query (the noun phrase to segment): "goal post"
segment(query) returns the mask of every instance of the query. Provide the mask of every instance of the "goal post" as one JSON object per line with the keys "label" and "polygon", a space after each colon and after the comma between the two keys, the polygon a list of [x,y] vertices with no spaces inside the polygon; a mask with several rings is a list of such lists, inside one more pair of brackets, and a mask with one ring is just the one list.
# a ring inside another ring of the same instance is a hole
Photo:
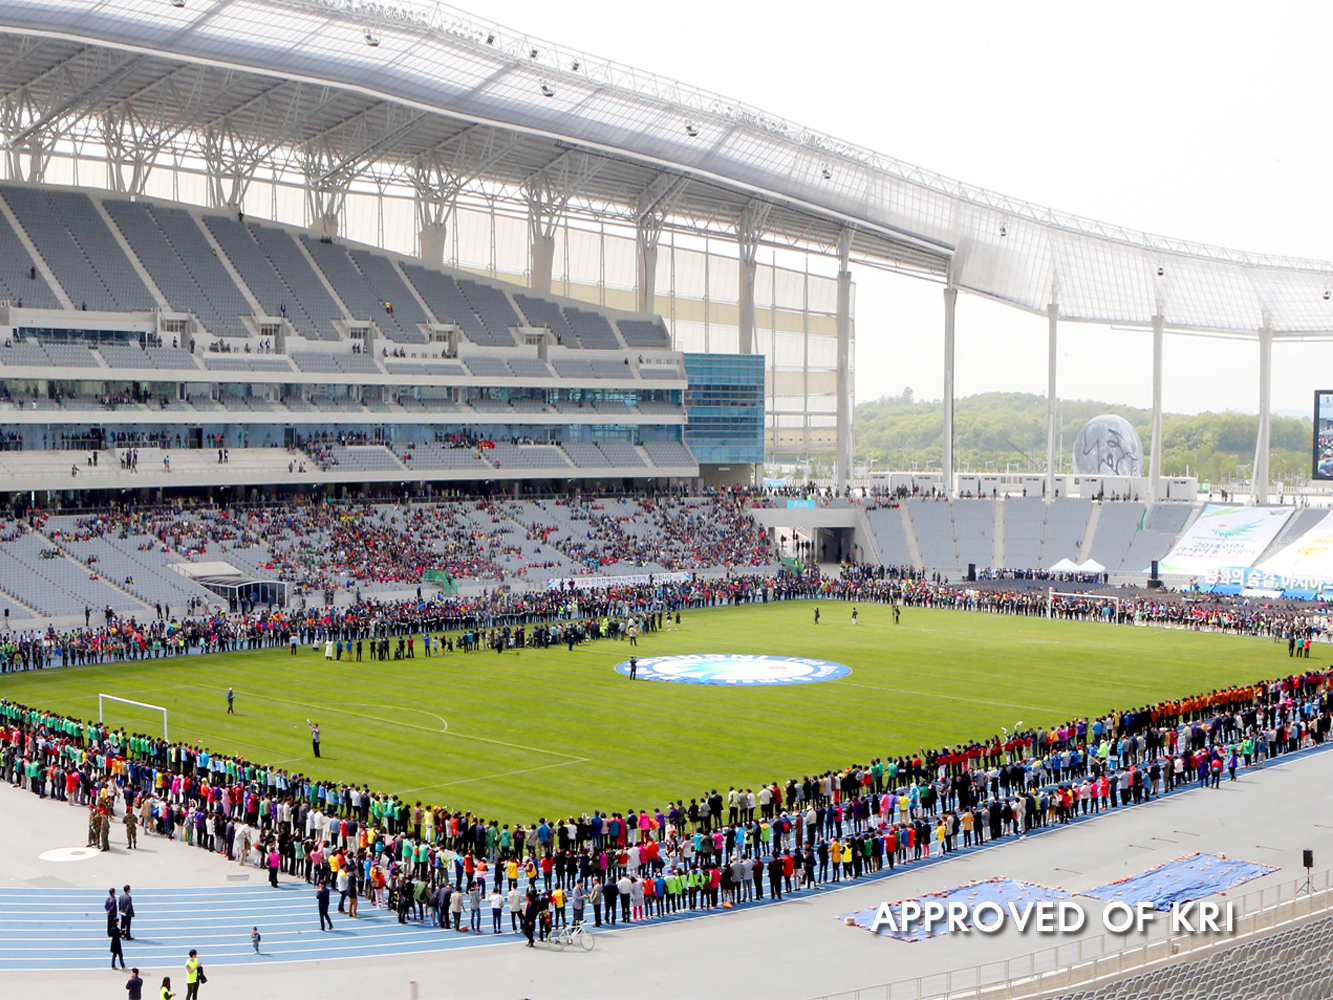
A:
{"label": "goal post", "polygon": [[98,693],[98,711],[99,723],[104,723],[104,701],[111,701],[138,707],[161,713],[164,739],[169,739],[168,730],[168,710],[164,707],[141,702],[105,693]]}
{"label": "goal post", "polygon": [[1046,607],[1046,616],[1048,620],[1053,619],[1054,603],[1057,597],[1076,599],[1109,604],[1113,605],[1113,616],[1110,624],[1120,624],[1121,598],[1105,595],[1075,592],[1061,592],[1048,587]]}

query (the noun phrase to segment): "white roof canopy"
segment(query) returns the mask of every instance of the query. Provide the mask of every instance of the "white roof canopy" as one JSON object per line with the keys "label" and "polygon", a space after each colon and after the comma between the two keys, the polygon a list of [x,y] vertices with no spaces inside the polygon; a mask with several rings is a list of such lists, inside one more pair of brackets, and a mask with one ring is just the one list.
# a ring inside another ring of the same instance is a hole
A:
{"label": "white roof canopy", "polygon": [[493,25],[439,4],[362,5],[351,0],[188,0],[183,8],[142,0],[5,0],[0,10],[0,126],[9,147],[20,147],[80,120],[127,122],[153,141],[203,143],[225,131],[257,156],[300,156],[323,165],[307,175],[324,185],[375,161],[403,166],[448,154],[451,176],[529,187],[555,169],[575,176],[580,193],[632,220],[657,211],[669,216],[667,224],[698,231],[732,231],[755,202],[765,206],[764,240],[833,253],[842,230],[853,228],[852,254],[866,263],[950,280],[958,287],[1043,315],[1054,301],[1065,319],[1147,326],[1159,314],[1172,329],[1250,336],[1265,328],[1279,337],[1333,336],[1333,263],[1246,253],[1133,231],[1011,199],[812,131],[750,106]]}

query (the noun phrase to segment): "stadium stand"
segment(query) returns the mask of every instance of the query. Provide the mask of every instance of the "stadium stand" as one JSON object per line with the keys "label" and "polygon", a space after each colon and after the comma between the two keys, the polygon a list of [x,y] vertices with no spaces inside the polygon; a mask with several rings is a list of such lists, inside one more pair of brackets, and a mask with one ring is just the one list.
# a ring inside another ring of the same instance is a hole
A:
{"label": "stadium stand", "polygon": [[948,503],[931,500],[914,499],[909,502],[909,508],[924,566],[928,571],[957,572],[958,562],[953,531],[953,521]]}
{"label": "stadium stand", "polygon": [[512,347],[516,343],[511,329],[520,325],[520,321],[504,292],[498,288],[468,279],[459,278],[456,282],[458,290],[480,321],[482,329],[476,334],[465,330],[472,342],[480,346]]}
{"label": "stadium stand", "polygon": [[880,559],[883,565],[897,567],[907,567],[913,564],[901,511],[897,508],[881,508],[868,511],[867,518],[877,540]]}
{"label": "stadium stand", "polygon": [[571,330],[581,346],[588,349],[616,350],[622,347],[606,317],[601,314],[578,309],[577,307],[565,307],[564,314]]}
{"label": "stadium stand", "polygon": [[514,299],[531,327],[548,328],[555,336],[558,344],[570,348],[578,348],[582,346],[577,335],[559,306],[553,301],[530,294],[515,292]]}
{"label": "stadium stand", "polygon": [[1091,543],[1090,558],[1105,566],[1108,572],[1115,573],[1120,569],[1139,529],[1145,510],[1144,505],[1138,502],[1123,501],[1102,504],[1096,531]]}
{"label": "stadium stand", "polygon": [[[174,310],[193,313],[209,331],[222,336],[246,337],[249,333],[238,318],[251,310],[229,277],[211,254],[202,254],[202,238],[196,229],[197,242],[189,242],[185,253],[180,253],[169,239],[165,228],[146,204],[107,199],[104,205],[130,247]],[[209,261],[221,275],[220,281],[214,271],[207,291],[201,284],[187,263],[192,261],[196,269],[203,270]],[[180,224],[181,220],[193,228],[195,222],[185,213],[177,212],[172,224],[176,236],[186,243],[188,231]],[[168,210],[162,214],[169,218],[172,213]]]}
{"label": "stadium stand", "polygon": [[666,349],[670,348],[670,338],[665,327],[658,320],[643,320],[621,319],[616,322],[628,347]]}
{"label": "stadium stand", "polygon": [[[1039,562],[1028,565],[1032,568],[1048,569],[1066,558],[1077,563],[1079,559],[1080,548],[1089,520],[1092,500],[1080,498],[1063,498],[1051,503],[1047,509],[1045,533]],[[1009,566],[1018,565],[1010,561]]]}
{"label": "stadium stand", "polygon": [[993,560],[993,536],[994,512],[991,499],[959,499],[950,504],[953,516],[958,568],[964,570],[971,564],[979,570],[991,568]]}
{"label": "stadium stand", "polygon": [[1230,1000],[1243,997],[1247,1000],[1323,1000],[1330,996],[1329,983],[1333,981],[1333,918],[1325,917],[1253,941],[1215,952],[1203,959],[1169,963],[1151,971],[1096,988],[1064,994],[1056,1000]]}
{"label": "stadium stand", "polygon": [[10,302],[24,305],[29,308],[50,309],[60,309],[60,304],[56,296],[28,253],[6,216],[0,213],[0,290]]}
{"label": "stadium stand", "polygon": [[7,185],[0,187],[0,192],[63,288],[78,307],[101,311],[151,311],[158,306],[89,197],[83,192]]}
{"label": "stadium stand", "polygon": [[1041,555],[1047,514],[1045,501],[1038,497],[1009,497],[1003,501],[1004,523],[1004,567],[1011,569],[1029,569],[1041,566]]}
{"label": "stadium stand", "polygon": [[658,467],[683,467],[697,464],[693,455],[686,444],[680,441],[672,440],[644,441],[644,448],[652,462]]}

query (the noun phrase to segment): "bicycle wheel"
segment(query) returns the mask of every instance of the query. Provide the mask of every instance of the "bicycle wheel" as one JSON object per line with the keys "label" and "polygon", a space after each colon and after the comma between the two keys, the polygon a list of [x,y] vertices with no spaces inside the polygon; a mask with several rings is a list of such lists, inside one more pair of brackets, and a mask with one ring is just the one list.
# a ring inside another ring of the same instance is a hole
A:
{"label": "bicycle wheel", "polygon": [[562,951],[570,942],[569,938],[566,932],[555,931],[548,938],[548,945],[551,950],[556,951]]}
{"label": "bicycle wheel", "polygon": [[584,951],[591,951],[595,943],[594,935],[585,929],[581,929],[579,936],[579,941]]}

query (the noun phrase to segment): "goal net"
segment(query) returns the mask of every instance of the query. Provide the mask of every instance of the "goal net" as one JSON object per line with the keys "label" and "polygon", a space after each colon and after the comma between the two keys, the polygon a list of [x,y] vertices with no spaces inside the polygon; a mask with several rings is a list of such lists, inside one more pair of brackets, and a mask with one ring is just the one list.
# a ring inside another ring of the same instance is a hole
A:
{"label": "goal net", "polygon": [[98,694],[99,723],[106,724],[106,702],[117,703],[111,706],[115,725],[120,728],[132,728],[154,726],[160,721],[164,739],[168,739],[168,713],[167,708],[103,693]]}
{"label": "goal net", "polygon": [[1078,608],[1080,616],[1089,620],[1096,620],[1111,624],[1120,624],[1121,598],[1113,596],[1078,592],[1060,592],[1051,587],[1047,593],[1046,616],[1049,619],[1056,617],[1055,606],[1056,598],[1064,598]]}

